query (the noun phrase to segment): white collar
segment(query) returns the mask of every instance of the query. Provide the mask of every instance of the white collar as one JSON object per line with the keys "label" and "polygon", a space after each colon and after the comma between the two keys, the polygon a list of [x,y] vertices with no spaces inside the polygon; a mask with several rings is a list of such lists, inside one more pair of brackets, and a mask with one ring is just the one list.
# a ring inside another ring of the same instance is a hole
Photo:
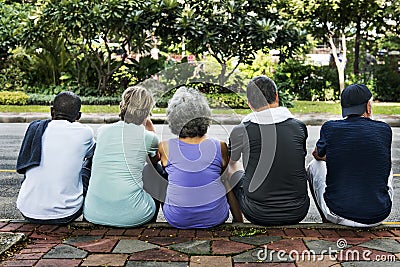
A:
{"label": "white collar", "polygon": [[257,112],[253,112],[249,114],[242,119],[242,123],[249,122],[251,122],[259,124],[273,124],[282,122],[290,118],[294,118],[294,117],[289,110],[285,107],[278,107],[274,108],[270,108],[262,111]]}

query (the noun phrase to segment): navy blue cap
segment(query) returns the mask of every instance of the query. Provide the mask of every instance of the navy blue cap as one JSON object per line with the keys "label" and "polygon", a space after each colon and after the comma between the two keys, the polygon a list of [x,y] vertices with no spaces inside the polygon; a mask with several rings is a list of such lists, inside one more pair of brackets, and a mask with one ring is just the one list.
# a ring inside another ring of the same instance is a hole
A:
{"label": "navy blue cap", "polygon": [[366,86],[362,84],[353,84],[346,87],[342,92],[341,96],[342,116],[346,117],[350,115],[362,115],[366,110],[366,103],[372,98],[372,94]]}

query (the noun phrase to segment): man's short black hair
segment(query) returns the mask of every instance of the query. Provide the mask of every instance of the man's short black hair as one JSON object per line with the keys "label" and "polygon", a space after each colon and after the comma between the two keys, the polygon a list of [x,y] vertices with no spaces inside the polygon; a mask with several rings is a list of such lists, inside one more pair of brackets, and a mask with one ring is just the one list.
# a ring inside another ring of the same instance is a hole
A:
{"label": "man's short black hair", "polygon": [[65,91],[60,93],[55,97],[53,105],[55,115],[57,116],[61,116],[69,118],[74,121],[77,118],[80,111],[81,105],[81,100],[78,95],[70,91]]}
{"label": "man's short black hair", "polygon": [[247,86],[247,98],[252,107],[256,109],[263,107],[276,102],[277,87],[274,81],[269,78],[265,76],[257,76],[251,80]]}

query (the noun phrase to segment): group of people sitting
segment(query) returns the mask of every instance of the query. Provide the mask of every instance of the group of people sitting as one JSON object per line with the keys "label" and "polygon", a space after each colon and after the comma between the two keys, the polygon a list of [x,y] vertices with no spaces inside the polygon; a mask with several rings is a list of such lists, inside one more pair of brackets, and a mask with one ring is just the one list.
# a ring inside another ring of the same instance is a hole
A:
{"label": "group of people sitting", "polygon": [[364,84],[354,84],[346,87],[341,96],[343,120],[326,121],[321,128],[320,137],[313,153],[314,159],[306,166],[306,142],[308,134],[306,125],[295,118],[287,108],[279,106],[278,90],[274,81],[264,76],[252,78],[247,87],[248,104],[252,111],[231,131],[228,143],[206,135],[211,123],[211,111],[206,99],[198,90],[186,87],[179,87],[168,104],[167,113],[168,126],[176,138],[160,141],[149,116],[155,102],[148,89],[135,85],[124,91],[120,105],[120,121],[99,127],[95,141],[93,130],[88,126],[79,123],[81,102],[79,97],[71,92],[62,92],[55,97],[50,120],[33,121],[27,129],[17,161],[17,172],[25,175],[16,204],[25,219],[33,223],[52,224],[68,224],[82,215],[85,220],[96,224],[120,227],[133,227],[156,221],[161,207],[165,220],[172,226],[180,229],[209,228],[224,223],[231,213],[233,222],[243,222],[243,215],[249,222],[260,225],[278,225],[295,224],[303,220],[308,212],[310,204],[308,185],[323,221],[355,227],[368,227],[378,225],[390,215],[393,197],[391,162],[392,130],[387,124],[371,119],[372,94]]}

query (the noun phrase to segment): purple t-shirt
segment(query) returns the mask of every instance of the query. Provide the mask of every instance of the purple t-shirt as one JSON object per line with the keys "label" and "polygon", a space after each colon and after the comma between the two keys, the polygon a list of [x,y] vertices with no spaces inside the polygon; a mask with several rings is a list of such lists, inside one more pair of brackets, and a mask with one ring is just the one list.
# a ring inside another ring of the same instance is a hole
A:
{"label": "purple t-shirt", "polygon": [[165,218],[170,225],[174,227],[183,229],[194,228],[208,228],[222,223],[228,218],[229,212],[229,207],[227,201],[225,188],[221,181],[220,176],[222,169],[222,159],[220,141],[213,139],[207,139],[198,144],[190,144],[183,142],[178,139],[169,139],[169,148],[168,161],[165,168],[168,174],[168,185],[165,202],[163,209]]}

